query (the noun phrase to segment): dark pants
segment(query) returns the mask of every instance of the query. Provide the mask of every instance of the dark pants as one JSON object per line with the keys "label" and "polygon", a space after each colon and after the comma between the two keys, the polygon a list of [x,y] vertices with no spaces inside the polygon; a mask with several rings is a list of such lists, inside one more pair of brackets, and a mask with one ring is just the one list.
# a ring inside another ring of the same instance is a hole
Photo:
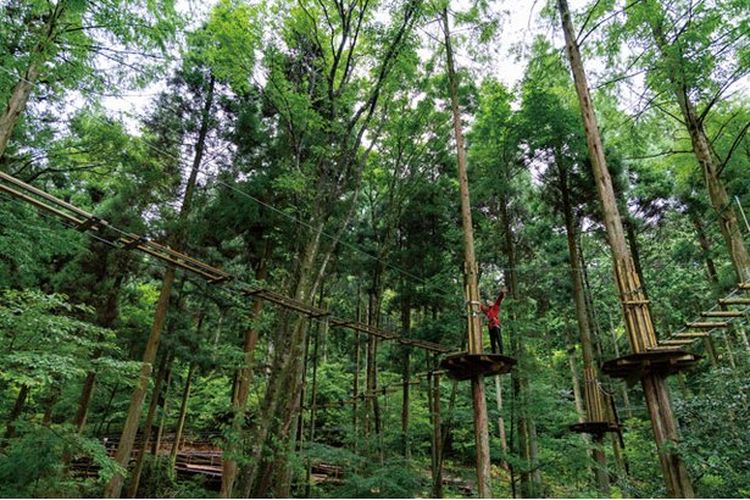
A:
{"label": "dark pants", "polygon": [[503,354],[502,340],[501,331],[499,326],[489,327],[489,332],[491,344],[491,349],[493,354]]}

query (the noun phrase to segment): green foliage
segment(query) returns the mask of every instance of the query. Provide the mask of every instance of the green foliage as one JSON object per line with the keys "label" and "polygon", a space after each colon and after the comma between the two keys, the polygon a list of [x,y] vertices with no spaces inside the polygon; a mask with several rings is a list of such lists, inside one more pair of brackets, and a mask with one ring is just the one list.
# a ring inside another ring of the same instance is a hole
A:
{"label": "green foliage", "polygon": [[[6,290],[0,293],[0,340],[3,346],[0,376],[5,382],[32,387],[59,385],[83,376],[92,367],[90,357],[94,350],[115,352],[112,332],[75,318],[91,312],[87,306],[69,304],[63,295],[49,295],[30,289],[25,291]],[[120,368],[127,366],[114,361],[108,365]],[[102,361],[100,366],[107,366],[108,362]]]}
{"label": "green foliage", "polygon": [[370,462],[360,470],[348,476],[344,484],[333,493],[335,498],[413,498],[425,486],[425,480],[420,475],[419,471],[412,462],[398,458],[394,458],[387,461],[382,464]]}
{"label": "green foliage", "polygon": [[[82,496],[92,488],[99,487],[116,472],[123,471],[109,456],[99,441],[82,437],[69,426],[30,426],[24,430],[23,437],[13,440],[0,454],[0,495],[11,497],[25,496],[30,497],[55,497]],[[90,484],[75,479],[67,465],[72,460],[89,460],[99,468],[98,480]]]}

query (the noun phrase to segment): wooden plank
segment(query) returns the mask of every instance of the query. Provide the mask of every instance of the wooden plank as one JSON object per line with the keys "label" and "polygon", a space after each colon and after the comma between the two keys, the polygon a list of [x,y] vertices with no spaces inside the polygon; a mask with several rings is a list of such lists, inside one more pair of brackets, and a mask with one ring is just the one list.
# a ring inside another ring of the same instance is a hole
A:
{"label": "wooden plank", "polygon": [[710,335],[709,333],[705,332],[679,332],[681,333],[677,333],[672,337],[677,338],[694,338],[709,337]]}
{"label": "wooden plank", "polygon": [[729,298],[719,299],[719,303],[723,305],[750,305],[750,298],[738,297],[731,297]]}
{"label": "wooden plank", "polygon": [[692,322],[686,323],[686,326],[692,328],[706,329],[725,328],[730,324],[725,321],[716,321],[714,322]]}
{"label": "wooden plank", "polygon": [[46,192],[28,184],[3,172],[0,172],[0,179],[12,184],[25,191],[36,195],[56,205],[61,208],[64,208],[86,219],[93,216],[89,213]]}
{"label": "wooden plank", "polygon": [[83,220],[70,215],[39,200],[22,193],[10,187],[0,184],[0,190],[12,196],[27,202],[41,209],[51,213],[77,226],[83,223]]}
{"label": "wooden plank", "polygon": [[715,311],[706,311],[701,313],[701,317],[712,318],[730,318],[741,317],[745,316],[745,312],[734,310],[730,310],[724,311],[719,310]]}

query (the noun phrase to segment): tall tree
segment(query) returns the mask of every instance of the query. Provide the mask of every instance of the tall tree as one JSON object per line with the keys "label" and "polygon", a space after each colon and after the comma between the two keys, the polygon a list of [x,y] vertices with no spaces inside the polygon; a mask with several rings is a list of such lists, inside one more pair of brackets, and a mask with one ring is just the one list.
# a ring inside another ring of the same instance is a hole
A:
{"label": "tall tree", "polygon": [[[172,0],[127,2],[78,2],[67,0],[53,2],[35,1],[12,1],[1,10],[9,44],[3,46],[3,59],[11,55],[14,64],[5,70],[14,76],[2,75],[0,93],[5,103],[0,119],[0,159],[4,156],[17,122],[26,107],[35,85],[43,84],[58,89],[94,90],[117,83],[123,83],[121,68],[129,66],[129,55],[140,53],[147,59],[155,55],[152,51],[165,48],[176,26],[177,20]],[[98,58],[121,65],[102,72]],[[7,161],[2,169],[7,170]]]}
{"label": "tall tree", "polygon": [[[568,54],[583,119],[591,163],[602,208],[602,212],[614,263],[614,269],[632,349],[636,352],[642,352],[657,344],[653,325],[629,249],[626,244],[623,228],[609,172],[580,53],[566,0],[557,0]],[[693,497],[694,493],[686,468],[679,455],[665,446],[678,440],[677,427],[672,410],[665,378],[657,374],[649,374],[642,378],[644,392],[651,416],[652,424],[668,493],[673,496]]]}

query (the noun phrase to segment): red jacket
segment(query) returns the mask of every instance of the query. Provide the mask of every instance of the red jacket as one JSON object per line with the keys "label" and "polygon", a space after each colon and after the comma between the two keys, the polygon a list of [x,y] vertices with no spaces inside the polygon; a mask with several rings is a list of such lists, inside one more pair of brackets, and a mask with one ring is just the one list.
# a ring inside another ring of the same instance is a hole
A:
{"label": "red jacket", "polygon": [[486,305],[482,304],[480,308],[487,318],[488,322],[488,326],[491,328],[500,326],[500,321],[499,316],[500,306],[504,298],[505,294],[501,291],[498,296],[495,302],[491,307],[487,307]]}

